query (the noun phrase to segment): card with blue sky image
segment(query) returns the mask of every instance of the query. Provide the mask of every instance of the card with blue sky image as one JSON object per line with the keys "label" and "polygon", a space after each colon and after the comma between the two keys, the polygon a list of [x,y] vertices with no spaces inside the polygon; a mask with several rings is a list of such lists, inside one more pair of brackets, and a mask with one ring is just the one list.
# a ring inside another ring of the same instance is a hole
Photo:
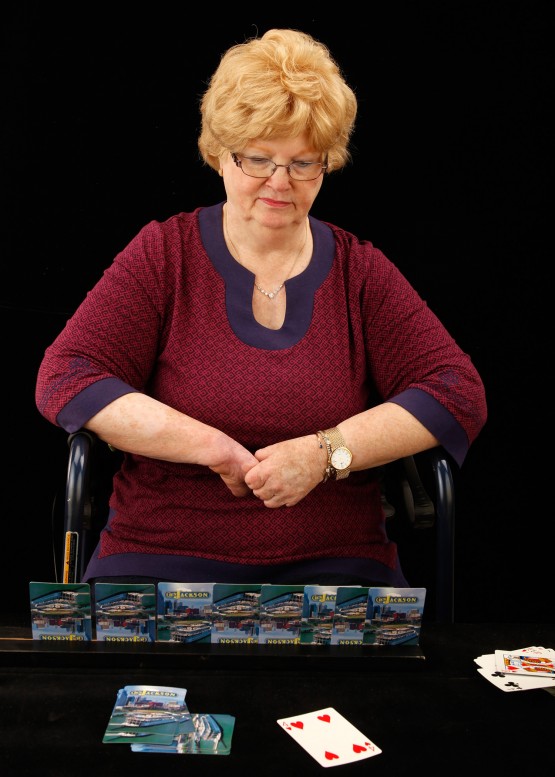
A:
{"label": "card with blue sky image", "polygon": [[59,583],[39,582],[31,581],[29,585],[32,637],[34,640],[49,641],[92,641],[92,627],[90,585],[86,583]]}
{"label": "card with blue sky image", "polygon": [[259,638],[261,584],[232,584],[216,583],[214,587],[212,629],[212,643],[223,644],[248,643],[257,645]]}
{"label": "card with blue sky image", "polygon": [[158,586],[157,601],[157,640],[162,641],[168,641],[186,643],[211,643],[213,608],[213,593],[214,583],[187,583],[159,582]]}
{"label": "card with blue sky image", "polygon": [[419,644],[426,597],[426,588],[370,587],[369,592],[364,637],[364,643],[385,647],[400,645],[415,645]]}
{"label": "card with blue sky image", "polygon": [[135,752],[149,752],[183,754],[204,755],[228,755],[231,750],[231,744],[235,721],[235,717],[227,714],[205,713],[192,713],[192,719],[195,731],[184,730],[184,725],[178,725],[173,740],[171,744],[158,744],[136,743],[131,744],[131,750]]}
{"label": "card with blue sky image", "polygon": [[278,645],[289,645],[300,644],[300,637],[305,585],[285,585],[263,584],[261,588],[260,605],[260,621],[259,644]]}
{"label": "card with blue sky image", "polygon": [[113,642],[154,642],[156,638],[156,596],[154,584],[125,584],[95,583],[95,592],[96,639],[100,641]]}
{"label": "card with blue sky image", "polygon": [[331,635],[335,609],[337,585],[305,585],[304,590],[303,607],[301,627],[300,644],[328,645],[331,643]]}
{"label": "card with blue sky image", "polygon": [[337,586],[335,608],[330,645],[355,645],[363,643],[366,618],[369,588],[364,586]]}
{"label": "card with blue sky image", "polygon": [[172,745],[179,727],[180,732],[192,733],[195,729],[185,698],[187,691],[183,688],[168,686],[138,684],[125,686],[118,690],[115,702],[102,740],[104,744],[139,743],[146,745]]}

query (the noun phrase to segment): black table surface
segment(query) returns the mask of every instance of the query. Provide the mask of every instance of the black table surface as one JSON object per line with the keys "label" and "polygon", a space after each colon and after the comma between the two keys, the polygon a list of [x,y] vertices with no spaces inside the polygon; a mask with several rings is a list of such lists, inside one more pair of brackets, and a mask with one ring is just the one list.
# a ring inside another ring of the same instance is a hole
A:
{"label": "black table surface", "polygon": [[[104,648],[99,642],[83,646],[42,646],[28,637],[29,628],[0,627],[0,771],[1,777],[109,777],[113,775],[252,775],[289,777],[321,774],[322,767],[276,724],[277,719],[333,706],[383,750],[376,757],[339,767],[342,774],[407,775],[471,769],[473,774],[526,774],[552,763],[555,741],[555,695],[543,689],[504,693],[478,674],[474,658],[497,649],[515,649],[531,645],[555,647],[555,624],[425,624],[418,648],[377,650],[341,648],[334,652],[325,647],[265,651],[265,646],[239,650],[189,649],[193,646],[167,645]],[[128,745],[101,743],[119,687],[140,683],[187,688],[186,700],[191,712],[226,713],[237,718],[229,756],[133,753]]]}

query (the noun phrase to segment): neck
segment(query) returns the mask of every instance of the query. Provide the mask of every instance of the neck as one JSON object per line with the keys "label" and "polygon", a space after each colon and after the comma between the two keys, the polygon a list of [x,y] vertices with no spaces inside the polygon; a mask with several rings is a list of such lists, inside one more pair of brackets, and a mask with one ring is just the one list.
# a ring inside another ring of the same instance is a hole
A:
{"label": "neck", "polygon": [[[223,220],[224,234],[228,246],[234,257],[238,262],[255,274],[255,288],[267,298],[272,299],[278,294],[287,279],[291,277],[303,253],[308,241],[308,218],[304,223],[304,232],[299,248],[290,250],[280,250],[279,263],[274,264],[275,270],[271,271],[269,263],[265,261],[262,269],[260,265],[260,257],[253,259],[245,259],[244,255],[238,249],[230,234],[226,208],[224,205],[224,216]],[[284,265],[289,268],[286,274],[282,271]],[[259,273],[255,268],[261,268]]]}

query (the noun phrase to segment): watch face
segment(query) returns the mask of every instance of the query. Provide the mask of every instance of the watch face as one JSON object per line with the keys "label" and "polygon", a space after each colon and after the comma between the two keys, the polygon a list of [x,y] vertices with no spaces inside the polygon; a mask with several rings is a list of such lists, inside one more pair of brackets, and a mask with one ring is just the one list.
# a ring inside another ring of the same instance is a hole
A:
{"label": "watch face", "polygon": [[337,470],[343,470],[348,469],[352,461],[352,455],[350,451],[345,447],[337,447],[333,452],[331,456],[331,463],[333,467]]}

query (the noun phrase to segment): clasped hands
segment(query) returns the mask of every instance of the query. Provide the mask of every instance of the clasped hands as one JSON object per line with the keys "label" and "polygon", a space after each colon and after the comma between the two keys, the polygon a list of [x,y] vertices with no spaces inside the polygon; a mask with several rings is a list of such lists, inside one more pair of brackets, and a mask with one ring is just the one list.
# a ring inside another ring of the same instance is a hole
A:
{"label": "clasped hands", "polygon": [[224,464],[210,467],[213,471],[217,472],[234,496],[245,496],[250,492],[267,506],[272,508],[295,505],[323,480],[323,476],[327,463],[327,452],[321,448],[316,433],[273,444],[260,449],[253,454],[236,442],[230,459]]}

